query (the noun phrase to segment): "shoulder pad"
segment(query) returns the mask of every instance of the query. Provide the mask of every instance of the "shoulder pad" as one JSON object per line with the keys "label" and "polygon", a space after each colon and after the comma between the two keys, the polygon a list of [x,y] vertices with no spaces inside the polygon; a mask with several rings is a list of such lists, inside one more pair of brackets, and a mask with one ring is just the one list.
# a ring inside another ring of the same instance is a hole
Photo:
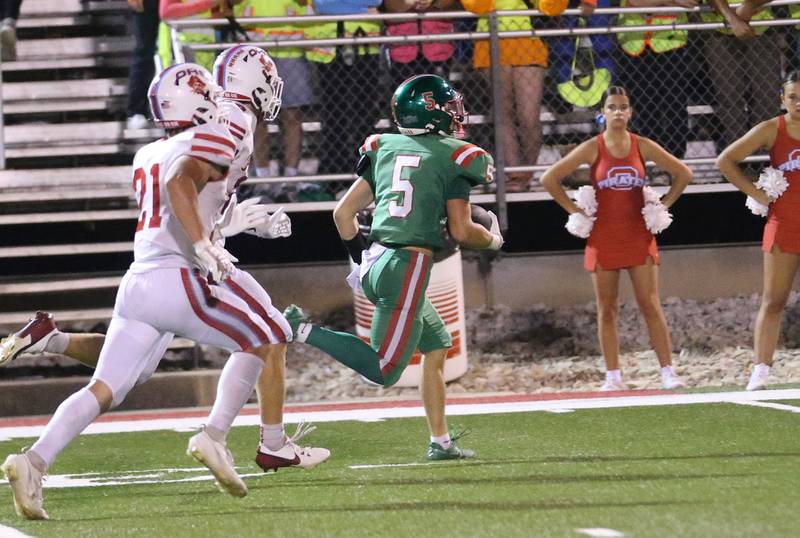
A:
{"label": "shoulder pad", "polygon": [[455,164],[466,169],[475,158],[481,155],[489,153],[479,147],[470,143],[465,143],[453,151],[450,157]]}
{"label": "shoulder pad", "polygon": [[215,123],[198,126],[190,130],[190,145],[188,153],[191,156],[225,168],[229,167],[234,158],[237,148],[236,144],[229,134],[227,128],[219,124]]}
{"label": "shoulder pad", "polygon": [[380,135],[374,134],[367,137],[363,145],[359,149],[359,153],[364,154],[368,152],[377,150]]}

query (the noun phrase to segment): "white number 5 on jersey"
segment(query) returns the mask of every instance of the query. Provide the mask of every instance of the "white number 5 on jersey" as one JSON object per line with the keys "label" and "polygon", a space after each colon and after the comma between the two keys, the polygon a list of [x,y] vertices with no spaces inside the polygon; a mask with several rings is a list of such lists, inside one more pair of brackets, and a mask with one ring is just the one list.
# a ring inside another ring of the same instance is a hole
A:
{"label": "white number 5 on jersey", "polygon": [[391,192],[402,193],[402,203],[398,203],[397,200],[392,200],[389,204],[389,212],[392,217],[403,218],[407,217],[412,210],[413,206],[413,185],[408,178],[403,178],[404,173],[404,169],[415,169],[420,167],[421,155],[398,155],[395,160],[392,177],[392,187]]}

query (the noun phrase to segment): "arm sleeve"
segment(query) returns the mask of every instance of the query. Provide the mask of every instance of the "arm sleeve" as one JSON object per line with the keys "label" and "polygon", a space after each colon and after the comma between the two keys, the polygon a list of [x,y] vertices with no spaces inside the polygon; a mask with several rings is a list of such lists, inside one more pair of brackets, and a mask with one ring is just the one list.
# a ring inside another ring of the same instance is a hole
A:
{"label": "arm sleeve", "polygon": [[376,155],[378,147],[380,135],[374,134],[367,137],[362,145],[359,149],[359,157],[366,155],[370,158],[370,165],[364,169],[360,176],[367,181],[374,194],[375,190],[374,169],[375,169]]}
{"label": "arm sleeve", "polygon": [[469,200],[471,185],[464,177],[456,177],[449,181],[445,194],[445,200],[458,199]]}
{"label": "arm sleeve", "polygon": [[452,153],[451,158],[457,170],[456,175],[465,179],[470,185],[475,186],[491,183],[494,179],[494,162],[492,156],[480,147],[470,144],[465,144],[458,148]]}
{"label": "arm sleeve", "polygon": [[207,124],[195,128],[193,132],[189,145],[188,155],[197,158],[226,169],[230,167],[235,155],[236,145],[228,133],[227,128],[218,124]]}

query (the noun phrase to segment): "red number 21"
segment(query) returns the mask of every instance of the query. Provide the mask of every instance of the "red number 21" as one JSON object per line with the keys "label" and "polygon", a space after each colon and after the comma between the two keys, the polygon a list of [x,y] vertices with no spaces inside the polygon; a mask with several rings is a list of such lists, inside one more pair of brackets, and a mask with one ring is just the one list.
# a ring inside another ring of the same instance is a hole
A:
{"label": "red number 21", "polygon": [[[151,182],[148,190],[148,178],[143,168],[138,168],[134,171],[133,180],[133,189],[138,195],[138,203],[141,213],[136,228],[136,232],[146,228],[158,228],[161,223],[161,218],[159,210],[160,204],[159,175],[159,164],[155,164],[151,167],[150,174]],[[144,205],[148,205],[152,207],[152,212],[148,223],[148,215]]]}

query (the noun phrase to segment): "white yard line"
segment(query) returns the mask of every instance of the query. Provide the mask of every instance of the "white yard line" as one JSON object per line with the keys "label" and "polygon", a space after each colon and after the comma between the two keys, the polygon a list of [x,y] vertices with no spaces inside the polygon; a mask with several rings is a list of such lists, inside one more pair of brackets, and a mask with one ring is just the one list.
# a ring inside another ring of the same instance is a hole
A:
{"label": "white yard line", "polygon": [[800,413],[800,407],[777,403],[770,402],[754,401],[750,401],[748,402],[732,402],[741,405],[774,409],[784,411],[795,413]]}
{"label": "white yard line", "polygon": [[626,536],[622,532],[607,528],[577,528],[574,530],[578,533],[587,535],[591,537],[602,538],[618,538]]}
{"label": "white yard line", "polygon": [[32,538],[31,536],[24,533],[12,527],[7,526],[0,524],[0,538]]}
{"label": "white yard line", "polygon": [[[638,407],[698,404],[731,403],[778,400],[800,400],[800,389],[782,389],[780,390],[697,393],[615,397],[542,400],[487,403],[453,404],[447,406],[447,416],[461,416],[542,411],[553,412],[568,410],[623,408]],[[364,421],[371,422],[394,418],[425,417],[423,406],[409,407],[391,407],[287,413],[284,417],[285,423],[298,423],[301,419],[310,422]],[[165,430],[186,431],[199,428],[206,419],[202,417],[180,418],[159,418],[156,413],[151,420],[126,420],[122,417],[116,421],[94,423],[85,430],[84,434],[98,434]],[[39,437],[44,429],[44,425],[0,427],[0,441],[21,438]],[[239,416],[233,426],[253,426],[261,424],[257,414]]]}

